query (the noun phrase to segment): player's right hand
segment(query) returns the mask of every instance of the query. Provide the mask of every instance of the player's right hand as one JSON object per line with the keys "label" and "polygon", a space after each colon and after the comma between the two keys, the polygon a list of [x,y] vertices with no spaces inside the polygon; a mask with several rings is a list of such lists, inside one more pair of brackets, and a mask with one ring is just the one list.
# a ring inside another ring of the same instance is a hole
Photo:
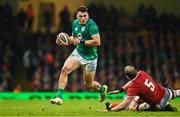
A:
{"label": "player's right hand", "polygon": [[62,41],[58,35],[57,34],[56,43],[58,45],[63,45]]}
{"label": "player's right hand", "polygon": [[70,44],[74,44],[74,42],[75,40],[73,36],[70,36],[69,39]]}
{"label": "player's right hand", "polygon": [[73,40],[74,44],[75,45],[76,45],[80,43],[80,39],[76,38]]}
{"label": "player's right hand", "polygon": [[109,91],[108,94],[115,94],[119,93],[119,90],[114,90],[116,91]]}

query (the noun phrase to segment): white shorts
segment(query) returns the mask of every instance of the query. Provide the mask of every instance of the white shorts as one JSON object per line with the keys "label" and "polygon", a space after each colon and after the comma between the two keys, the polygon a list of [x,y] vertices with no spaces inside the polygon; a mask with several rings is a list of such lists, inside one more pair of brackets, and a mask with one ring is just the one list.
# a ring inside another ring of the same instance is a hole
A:
{"label": "white shorts", "polygon": [[87,60],[82,57],[77,51],[78,50],[74,49],[70,56],[72,58],[79,61],[81,66],[82,66],[84,70],[85,67],[85,70],[91,72],[96,71],[97,63],[97,58],[92,60]]}
{"label": "white shorts", "polygon": [[173,93],[170,89],[166,88],[165,89],[165,94],[161,101],[157,106],[158,107],[162,109],[165,108],[168,103],[168,99],[169,101],[171,99],[173,94],[171,93]]}

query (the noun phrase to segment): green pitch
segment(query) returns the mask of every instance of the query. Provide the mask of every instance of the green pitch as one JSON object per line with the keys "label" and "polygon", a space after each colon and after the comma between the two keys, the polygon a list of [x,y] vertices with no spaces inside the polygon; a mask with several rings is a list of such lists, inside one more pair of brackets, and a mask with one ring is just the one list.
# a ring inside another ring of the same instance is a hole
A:
{"label": "green pitch", "polygon": [[180,100],[174,100],[170,102],[170,103],[178,108],[178,112],[136,112],[130,111],[112,112],[96,112],[96,109],[103,109],[105,108],[104,104],[106,101],[115,102],[120,102],[120,100],[105,100],[105,102],[101,103],[98,102],[98,100],[92,100],[94,99],[90,100],[65,100],[63,103],[63,105],[53,105],[49,103],[49,100],[31,100],[27,101],[7,100],[0,100],[0,116],[180,116]]}

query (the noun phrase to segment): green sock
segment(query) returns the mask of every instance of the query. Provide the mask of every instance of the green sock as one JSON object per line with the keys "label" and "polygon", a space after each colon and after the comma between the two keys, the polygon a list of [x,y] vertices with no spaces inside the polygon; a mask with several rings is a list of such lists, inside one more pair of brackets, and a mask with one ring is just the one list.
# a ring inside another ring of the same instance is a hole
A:
{"label": "green sock", "polygon": [[56,97],[58,97],[62,99],[64,91],[64,89],[58,88],[57,90]]}
{"label": "green sock", "polygon": [[102,86],[101,85],[99,92],[102,93],[104,92],[105,88]]}

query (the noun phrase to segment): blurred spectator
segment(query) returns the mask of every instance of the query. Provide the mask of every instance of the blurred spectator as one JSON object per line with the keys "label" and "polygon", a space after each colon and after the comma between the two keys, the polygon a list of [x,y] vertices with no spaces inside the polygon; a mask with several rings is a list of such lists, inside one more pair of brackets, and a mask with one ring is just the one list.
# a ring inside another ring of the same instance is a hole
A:
{"label": "blurred spectator", "polygon": [[24,9],[20,9],[20,10],[16,17],[17,23],[20,29],[23,31],[25,30],[25,24],[27,23],[26,20],[27,22],[27,17],[26,13]]}
{"label": "blurred spectator", "polygon": [[53,23],[52,19],[52,15],[51,10],[49,6],[48,5],[45,9],[44,7],[43,13],[43,17],[44,19],[46,32],[50,32],[52,25],[52,21]]}
{"label": "blurred spectator", "polygon": [[150,4],[147,9],[146,19],[146,23],[153,26],[157,24],[157,23],[156,20],[157,22],[156,16],[157,18],[156,13],[157,15],[156,10],[155,8],[154,8],[152,4]]}
{"label": "blurred spectator", "polygon": [[42,91],[42,88],[43,90],[41,79],[42,81],[42,71],[41,67],[38,66],[35,71],[33,75],[33,79],[31,83],[31,90],[34,91]]}
{"label": "blurred spectator", "polygon": [[33,68],[32,65],[32,51],[29,49],[27,49],[24,54],[23,57],[24,66],[26,70],[26,78],[30,81],[32,81]]}
{"label": "blurred spectator", "polygon": [[42,75],[42,78],[43,90],[47,91],[51,91],[52,87],[51,86],[51,76],[49,70],[50,69],[46,66],[44,71]]}
{"label": "blurred spectator", "polygon": [[35,14],[32,4],[29,4],[26,12],[27,16],[27,30],[28,32],[33,30],[33,26]]}
{"label": "blurred spectator", "polygon": [[65,32],[70,33],[71,29],[71,18],[69,10],[67,5],[66,4],[63,8],[63,9],[59,14],[59,18],[60,22],[59,25],[60,23],[59,30]]}
{"label": "blurred spectator", "polygon": [[0,86],[0,91],[11,91],[13,87],[14,80],[12,75],[7,64],[4,64],[2,67],[2,76]]}
{"label": "blurred spectator", "polygon": [[3,6],[0,5],[0,30],[4,32],[5,31],[9,29],[10,30],[12,30],[13,18],[12,14],[12,10],[10,6],[9,7],[8,3],[7,3]]}

